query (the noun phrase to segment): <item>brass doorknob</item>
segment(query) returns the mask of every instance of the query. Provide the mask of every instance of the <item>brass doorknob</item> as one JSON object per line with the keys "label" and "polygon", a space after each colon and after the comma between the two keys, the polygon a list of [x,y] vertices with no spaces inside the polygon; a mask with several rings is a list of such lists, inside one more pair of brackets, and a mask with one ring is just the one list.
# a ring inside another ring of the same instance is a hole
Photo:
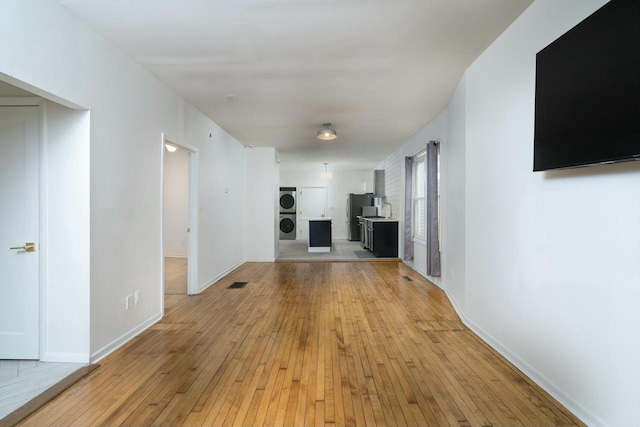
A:
{"label": "brass doorknob", "polygon": [[24,246],[14,247],[9,248],[12,250],[21,250],[27,252],[35,252],[36,249],[35,244],[34,242],[26,242]]}

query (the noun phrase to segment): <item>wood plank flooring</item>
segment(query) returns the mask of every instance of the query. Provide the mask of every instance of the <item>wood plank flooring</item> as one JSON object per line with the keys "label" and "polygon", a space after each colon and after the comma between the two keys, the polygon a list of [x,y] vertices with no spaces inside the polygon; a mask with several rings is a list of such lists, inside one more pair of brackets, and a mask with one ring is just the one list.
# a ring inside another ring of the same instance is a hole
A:
{"label": "wood plank flooring", "polygon": [[181,258],[165,257],[164,260],[165,265],[164,282],[164,291],[165,295],[187,295],[187,258]]}
{"label": "wood plank flooring", "polygon": [[[23,426],[136,426],[159,425],[206,426],[527,426],[584,425],[563,407],[462,325],[443,292],[401,263],[337,263],[246,263],[198,296],[168,295],[166,318],[100,362],[102,366],[24,422]],[[249,283],[243,289],[226,289],[235,280]]]}

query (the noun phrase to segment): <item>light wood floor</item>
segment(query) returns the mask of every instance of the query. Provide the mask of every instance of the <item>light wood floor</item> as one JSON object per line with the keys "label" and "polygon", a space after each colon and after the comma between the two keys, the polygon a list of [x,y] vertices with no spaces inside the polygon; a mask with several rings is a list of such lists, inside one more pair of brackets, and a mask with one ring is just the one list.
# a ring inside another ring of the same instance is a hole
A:
{"label": "light wood floor", "polygon": [[187,258],[177,258],[167,257],[163,259],[165,263],[164,291],[165,295],[187,295]]}
{"label": "light wood floor", "polygon": [[[167,295],[167,317],[102,361],[102,366],[27,420],[25,426],[155,425],[284,426],[371,426],[378,425],[401,426],[517,426],[582,425],[576,418],[462,325],[443,292],[401,263],[247,263],[198,296]],[[226,289],[234,281],[249,282],[243,289]]]}

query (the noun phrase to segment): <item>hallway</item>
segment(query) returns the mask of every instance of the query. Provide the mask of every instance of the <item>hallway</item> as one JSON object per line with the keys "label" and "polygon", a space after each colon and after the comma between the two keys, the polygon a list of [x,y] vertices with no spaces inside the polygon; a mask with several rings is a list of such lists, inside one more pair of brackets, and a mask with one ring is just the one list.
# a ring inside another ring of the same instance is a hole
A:
{"label": "hallway", "polygon": [[[500,426],[582,425],[572,414],[473,334],[460,321],[444,293],[403,264],[390,262],[292,263],[246,263],[198,296],[166,295],[167,313],[164,319],[100,362],[102,366],[24,422],[23,426],[71,425],[182,425],[189,426],[212,425],[238,426],[267,425],[303,426],[444,425]],[[228,289],[233,282],[248,282],[241,289]]]}

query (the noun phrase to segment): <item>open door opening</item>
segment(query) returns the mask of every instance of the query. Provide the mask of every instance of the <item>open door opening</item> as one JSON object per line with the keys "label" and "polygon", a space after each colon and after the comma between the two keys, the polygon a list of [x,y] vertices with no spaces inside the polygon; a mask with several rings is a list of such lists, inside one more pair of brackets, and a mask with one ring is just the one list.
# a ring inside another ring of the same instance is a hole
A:
{"label": "open door opening", "polygon": [[164,167],[163,243],[165,272],[164,285],[164,294],[169,295],[187,295],[188,242],[189,238],[188,174],[189,152],[167,143],[165,150]]}
{"label": "open door opening", "polygon": [[163,184],[162,229],[163,297],[163,306],[166,297],[172,295],[186,295],[198,293],[196,281],[197,243],[196,198],[197,194],[196,183],[197,149],[168,140],[163,135],[163,169],[162,180]]}
{"label": "open door opening", "polygon": [[64,105],[44,98],[0,80],[0,233],[0,386],[6,398],[0,403],[0,418],[12,425],[11,413],[90,361],[90,150],[90,112],[77,105]]}

